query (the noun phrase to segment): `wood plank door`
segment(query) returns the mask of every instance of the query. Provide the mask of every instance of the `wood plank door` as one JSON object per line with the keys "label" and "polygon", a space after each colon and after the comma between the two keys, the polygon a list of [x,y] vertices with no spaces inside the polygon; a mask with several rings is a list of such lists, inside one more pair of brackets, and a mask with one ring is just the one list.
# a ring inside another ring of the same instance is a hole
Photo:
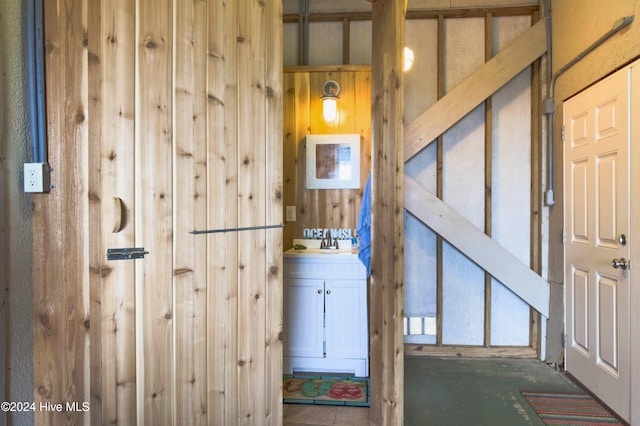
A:
{"label": "wood plank door", "polygon": [[628,420],[630,412],[630,277],[633,272],[627,266],[632,242],[629,233],[629,110],[628,106],[629,70],[625,69],[613,75],[569,100],[564,104],[564,119],[565,139],[564,144],[565,220],[565,276],[566,366],[567,370],[622,417]]}
{"label": "wood plank door", "polygon": [[[161,425],[234,424],[261,425],[282,423],[282,113],[282,2],[204,2],[156,0],[116,1],[91,4],[90,117],[92,131],[91,156],[89,232],[92,252],[91,319],[82,327],[91,331],[91,366],[78,381],[90,381],[91,411],[86,414],[86,424],[148,424]],[[148,253],[142,260],[121,260],[105,257],[107,249],[141,247]],[[86,163],[86,158],[74,158],[73,166],[55,166],[62,171]],[[52,425],[66,421],[46,412]],[[40,332],[36,339],[52,339]],[[38,379],[51,377],[46,371]],[[38,417],[36,424],[48,422]]]}

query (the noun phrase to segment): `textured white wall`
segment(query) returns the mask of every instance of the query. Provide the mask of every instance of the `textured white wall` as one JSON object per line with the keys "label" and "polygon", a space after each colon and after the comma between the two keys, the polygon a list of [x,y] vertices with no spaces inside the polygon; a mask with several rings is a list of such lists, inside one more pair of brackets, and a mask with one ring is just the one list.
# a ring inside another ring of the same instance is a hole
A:
{"label": "textured white wall", "polygon": [[[530,117],[531,93],[530,87],[531,77],[530,69],[526,69],[496,93],[493,97],[493,146],[492,179],[494,183],[492,190],[492,237],[525,264],[530,263],[530,224],[531,196],[529,191],[531,178],[531,121]],[[514,345],[527,346],[529,342],[529,332],[530,314],[528,305],[497,281],[492,282],[491,341],[492,345]],[[494,54],[507,45],[530,27],[530,17],[504,17],[493,19],[494,47]]]}
{"label": "textured white wall", "polygon": [[[444,133],[443,141],[443,201],[461,213],[468,220],[480,229],[484,229],[484,106],[481,105]],[[443,344],[470,344],[481,345],[484,340],[484,271],[447,243],[443,246]],[[472,72],[484,63],[484,18],[479,18],[445,19],[445,54],[444,58],[445,76],[445,92],[452,90]]]}
{"label": "textured white wall", "polygon": [[[405,265],[405,316],[411,318],[436,317],[436,254],[436,234],[409,213],[405,215],[405,225],[404,257]],[[405,74],[405,123],[410,123],[437,100],[437,49],[426,48],[437,45],[437,20],[407,20],[405,30],[405,44],[415,52],[414,66]],[[437,190],[437,144],[432,144],[405,164],[405,172],[420,182],[434,194]],[[405,337],[405,342],[412,343],[435,344],[436,339],[435,335],[410,335]]]}
{"label": "textured white wall", "polygon": [[[492,224],[494,238],[511,251],[525,263],[529,262],[530,238],[529,230],[530,194],[530,71],[526,70],[493,96],[493,131]],[[445,201],[454,207],[479,228],[484,228],[484,109],[481,105],[444,134],[443,192]],[[443,342],[449,344],[482,344],[484,325],[484,272],[449,245],[445,243],[443,250]],[[435,235],[420,222],[408,215],[405,225],[405,313],[408,317],[435,317]],[[406,29],[406,44],[414,49],[416,58],[413,69],[405,75],[405,121],[410,122],[436,101],[436,66],[437,26],[435,20],[419,21],[409,20]],[[445,34],[445,87],[450,90],[484,62],[484,18],[447,20]],[[492,288],[492,345],[529,345],[529,307],[499,282],[494,281]],[[433,144],[406,164],[406,172],[432,191],[436,192],[436,150]],[[494,18],[494,50],[498,51],[530,26],[529,17]],[[433,343],[433,337],[406,336],[405,341],[413,343]]]}
{"label": "textured white wall", "polygon": [[[30,146],[26,106],[25,62],[24,57],[25,47],[23,5],[23,0],[0,0],[0,195],[0,237],[0,247],[2,259],[0,275],[1,284],[0,291],[0,350],[0,367],[3,371],[0,375],[0,401],[33,401],[32,291],[31,258],[32,247],[31,214],[31,197],[22,193],[22,164],[30,158]],[[12,425],[33,424],[33,413],[13,414],[6,419],[0,412],[0,425],[6,420]]]}

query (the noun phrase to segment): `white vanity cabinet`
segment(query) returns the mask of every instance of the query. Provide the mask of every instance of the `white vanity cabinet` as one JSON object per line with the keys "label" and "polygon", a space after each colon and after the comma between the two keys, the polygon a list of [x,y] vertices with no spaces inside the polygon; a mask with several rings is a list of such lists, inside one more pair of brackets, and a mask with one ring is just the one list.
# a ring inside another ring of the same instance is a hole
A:
{"label": "white vanity cabinet", "polygon": [[296,372],[328,372],[351,373],[359,377],[368,377],[368,337],[366,272],[356,254],[319,254],[312,252],[296,252],[291,250],[285,253],[284,260],[284,372],[290,374]]}

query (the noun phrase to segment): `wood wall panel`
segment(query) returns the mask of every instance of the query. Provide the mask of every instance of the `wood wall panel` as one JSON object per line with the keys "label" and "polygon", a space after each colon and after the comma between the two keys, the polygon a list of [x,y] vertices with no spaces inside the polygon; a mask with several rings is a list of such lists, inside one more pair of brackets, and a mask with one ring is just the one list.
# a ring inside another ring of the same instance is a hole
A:
{"label": "wood wall panel", "polygon": [[[91,75],[102,75],[102,79],[93,78],[99,100],[98,108],[90,109],[89,118],[96,121],[90,128],[99,133],[100,147],[95,147],[98,155],[91,155],[89,159],[98,158],[100,173],[92,173],[90,177],[98,181],[96,196],[89,199],[98,201],[99,216],[89,218],[96,221],[96,226],[99,230],[99,240],[91,240],[98,248],[91,258],[98,267],[98,290],[92,298],[97,300],[96,307],[92,306],[92,335],[97,332],[100,339],[92,339],[92,370],[103,373],[91,375],[102,380],[92,386],[92,392],[97,394],[102,405],[101,417],[102,423],[113,424],[136,418],[136,385],[135,262],[106,262],[104,251],[105,247],[135,247],[135,194],[134,190],[135,150],[135,97],[129,95],[135,91],[135,81],[131,79],[121,79],[120,75],[135,75],[135,5],[125,0],[119,0],[110,7],[96,8],[99,17],[90,24],[90,49],[96,52],[97,58],[92,63]],[[115,232],[115,221],[120,217],[122,229]],[[123,209],[118,212],[114,200],[117,196]],[[95,320],[93,314],[96,309],[99,314]],[[98,43],[107,39],[108,43]]]}
{"label": "wood wall panel", "polygon": [[[34,263],[33,268],[34,286],[33,290],[34,338],[34,401],[37,408],[42,404],[57,404],[63,401],[89,401],[89,346],[90,340],[89,283],[88,186],[89,182],[88,157],[88,51],[86,42],[87,24],[87,0],[68,1],[63,9],[48,8],[44,11],[47,28],[45,44],[46,78],[48,83],[47,110],[47,130],[58,140],[64,140],[66,144],[50,144],[48,148],[49,163],[54,170],[51,183],[56,187],[53,197],[48,194],[33,194],[33,229]],[[64,425],[73,414],[35,410],[35,423],[39,425]],[[84,218],[81,223],[76,222],[76,218]]]}
{"label": "wood wall panel", "polygon": [[[60,5],[46,4],[48,137],[55,189],[48,195],[34,196],[34,308],[36,323],[34,342],[36,403],[92,402],[89,412],[37,411],[37,424],[282,424],[282,229],[229,232],[238,226],[279,225],[282,221],[282,5],[279,0],[246,2],[166,0],[91,2],[77,0]],[[149,252],[144,259],[110,261],[105,257],[107,248],[142,246]],[[114,230],[116,215],[114,196],[123,201],[122,228]],[[207,230],[229,231],[194,235],[193,231]]]}
{"label": "wood wall panel", "polygon": [[[89,281],[90,313],[89,318],[90,332],[89,363],[91,371],[101,371],[102,361],[103,334],[102,313],[102,268],[100,261],[103,244],[103,233],[97,233],[89,244],[89,256],[90,268]],[[88,71],[89,75],[95,75],[99,77],[88,82],[88,115],[100,117],[97,121],[102,122],[102,88],[100,83],[104,78],[99,60],[103,57],[99,42],[94,42],[101,38],[101,12],[100,8],[89,9],[87,20],[88,26],[87,36],[89,41]],[[89,229],[102,226],[100,222],[102,206],[100,195],[102,191],[102,179],[100,173],[89,173]],[[102,396],[102,386],[103,378],[101,374],[92,374],[89,382],[90,392],[90,404],[97,407],[101,407]],[[89,170],[102,170],[102,155],[94,155],[89,158],[88,164]],[[89,126],[89,140],[99,140],[102,136],[102,126]],[[103,414],[102,410],[95,414],[95,421],[102,423]],[[115,363],[111,363],[112,372]],[[116,389],[112,384],[111,388]]]}
{"label": "wood wall panel", "polygon": [[172,180],[173,136],[172,59],[173,48],[172,5],[170,0],[161,0],[152,2],[143,1],[139,3],[137,68],[136,96],[137,100],[136,181],[136,242],[150,252],[148,260],[137,262],[136,281],[141,299],[136,302],[140,323],[138,331],[138,344],[142,347],[138,354],[138,367],[142,364],[145,373],[138,376],[139,394],[144,407],[142,421],[148,424],[160,424],[174,416],[174,389],[172,382],[174,374],[173,353],[174,326],[173,271],[173,185]]}
{"label": "wood wall panel", "polygon": [[[207,229],[206,130],[206,69],[207,35],[206,31],[207,9],[205,2],[187,2],[175,11],[175,79],[174,96],[175,112],[174,116],[175,130],[173,159],[174,163],[174,225],[174,258],[175,336],[176,342],[190,342],[175,345],[175,387],[176,397],[175,416],[186,424],[203,425],[207,423],[207,342],[206,338],[207,322],[207,254],[206,237],[190,234],[194,229]],[[190,31],[196,27],[200,31]]]}
{"label": "wood wall panel", "polygon": [[[251,37],[252,29],[264,30],[264,17],[256,2],[238,2],[238,60],[237,64],[238,86],[238,122],[249,124],[238,128],[238,223],[240,227],[247,227],[265,225],[265,144],[254,146],[255,140],[264,140],[265,128],[264,46],[265,40]],[[264,302],[265,282],[263,272],[265,268],[265,229],[238,233],[238,320],[237,325],[239,406],[237,424],[250,425],[259,421],[265,411],[263,396],[258,396],[251,390],[264,380],[264,365],[265,329],[254,324],[265,324],[266,315]]]}
{"label": "wood wall panel", "polygon": [[[238,142],[236,125],[226,126],[237,122],[237,76],[235,72],[237,59],[236,48],[236,34],[227,30],[226,23],[238,21],[237,3],[214,2],[208,13],[208,93],[208,164],[207,177],[209,190],[209,229],[230,229],[238,226],[237,201],[238,196],[237,175]],[[208,235],[208,274],[211,285],[208,297],[209,312],[208,331],[208,353],[209,417],[212,424],[232,424],[236,422],[238,388],[237,383],[237,347],[234,340],[236,333],[234,325],[238,310],[237,287],[238,259],[238,233],[231,232]]]}
{"label": "wood wall panel", "polygon": [[[266,116],[265,139],[267,168],[266,173],[267,190],[266,209],[266,225],[283,224],[283,158],[284,146],[282,142],[283,108],[283,74],[282,70],[283,58],[283,48],[269,51],[266,57]],[[264,393],[266,402],[265,424],[278,425],[282,422],[283,414],[282,400],[283,396],[282,386],[273,386],[274,383],[280,383],[282,375],[283,351],[283,316],[266,315],[266,332]],[[283,229],[268,229],[266,233],[266,286],[265,299],[266,313],[283,312]],[[282,19],[282,2],[267,2],[265,6],[265,31],[269,36],[268,43],[282,47],[283,39]]]}
{"label": "wood wall panel", "polygon": [[[295,223],[286,223],[284,231],[284,246],[285,250],[292,246],[294,238],[302,238],[304,228],[356,228],[364,187],[371,167],[371,74],[370,67],[354,66],[337,66],[335,67],[293,67],[285,69],[284,86],[285,99],[284,104],[284,201],[285,206],[296,206],[297,218]],[[306,161],[305,138],[308,134],[348,134],[350,133],[360,134],[361,138],[360,160],[361,164],[360,189],[325,190],[306,190]],[[341,85],[338,119],[336,123],[326,123],[322,117],[322,84],[331,79],[337,81]]]}

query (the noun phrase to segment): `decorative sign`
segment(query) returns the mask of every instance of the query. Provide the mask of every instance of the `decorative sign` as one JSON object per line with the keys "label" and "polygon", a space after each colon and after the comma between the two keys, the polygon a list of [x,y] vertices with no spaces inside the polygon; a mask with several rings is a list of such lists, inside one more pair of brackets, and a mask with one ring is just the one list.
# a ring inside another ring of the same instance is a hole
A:
{"label": "decorative sign", "polygon": [[329,236],[333,239],[351,239],[355,234],[354,230],[350,229],[340,229],[318,228],[313,228],[309,229],[303,229],[303,238],[308,239],[320,239],[325,238]]}

